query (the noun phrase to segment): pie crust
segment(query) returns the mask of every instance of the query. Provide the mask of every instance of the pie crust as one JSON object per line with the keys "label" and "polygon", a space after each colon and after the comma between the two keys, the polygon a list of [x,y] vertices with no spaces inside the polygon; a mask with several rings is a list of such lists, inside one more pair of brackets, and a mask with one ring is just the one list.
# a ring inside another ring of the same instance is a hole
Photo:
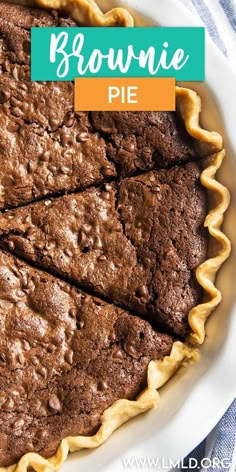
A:
{"label": "pie crust", "polygon": [[[223,220],[223,216],[229,204],[230,198],[228,190],[221,184],[215,180],[215,174],[220,167],[225,156],[222,139],[218,133],[204,130],[199,124],[199,117],[201,109],[201,102],[199,96],[192,90],[176,86],[176,97],[177,109],[184,121],[187,131],[194,139],[198,154],[203,157],[202,161],[203,169],[200,179],[202,184],[208,191],[208,198],[210,210],[205,220],[204,226],[208,229],[210,237],[210,258],[201,264],[196,271],[196,276],[199,283],[203,288],[205,294],[203,303],[195,307],[190,311],[188,319],[192,331],[186,344],[176,341],[173,345],[170,355],[160,360],[149,362],[147,377],[147,386],[133,402],[124,398],[117,401],[103,413],[101,427],[95,435],[88,437],[84,436],[70,437],[63,439],[55,455],[49,459],[45,459],[37,453],[28,453],[21,458],[17,465],[6,467],[0,467],[0,472],[26,472],[30,467],[39,472],[53,472],[60,468],[70,452],[74,452],[84,448],[93,448],[97,447],[107,440],[114,430],[133,417],[159,405],[159,396],[158,389],[164,385],[173,375],[180,366],[198,359],[199,354],[195,346],[203,343],[205,336],[205,323],[209,315],[221,301],[221,294],[214,284],[215,277],[217,272],[230,253],[230,242],[220,228]],[[24,5],[38,5],[44,8],[57,9],[63,8],[77,23],[97,26],[133,26],[133,18],[123,9],[117,7],[104,15],[93,0],[9,0],[9,3],[20,3]]]}
{"label": "pie crust", "polygon": [[109,27],[107,26],[131,27],[135,24],[133,18],[124,8],[115,8],[104,14],[100,9],[95,1],[96,0],[9,0],[9,3],[15,3],[27,6],[39,6],[43,8],[56,9],[62,9],[76,22],[81,25],[98,26]]}
{"label": "pie crust", "polygon": [[195,307],[189,312],[188,319],[192,332],[189,340],[191,344],[203,344],[205,337],[205,323],[209,315],[221,301],[221,292],[215,287],[214,282],[217,272],[223,263],[229,256],[231,248],[230,242],[226,235],[220,230],[223,220],[223,216],[230,202],[230,195],[228,189],[218,182],[215,178],[216,173],[220,167],[225,156],[225,152],[223,146],[222,137],[216,132],[210,132],[202,129],[199,123],[199,118],[201,110],[201,101],[199,96],[192,90],[180,87],[176,87],[176,99],[177,109],[184,120],[187,131],[196,141],[196,146],[198,153],[202,156],[207,156],[202,160],[203,169],[200,178],[202,184],[208,191],[208,199],[210,210],[205,220],[204,225],[208,230],[210,237],[211,257],[200,265],[196,271],[196,277],[200,285],[203,287],[205,295],[203,303]]}

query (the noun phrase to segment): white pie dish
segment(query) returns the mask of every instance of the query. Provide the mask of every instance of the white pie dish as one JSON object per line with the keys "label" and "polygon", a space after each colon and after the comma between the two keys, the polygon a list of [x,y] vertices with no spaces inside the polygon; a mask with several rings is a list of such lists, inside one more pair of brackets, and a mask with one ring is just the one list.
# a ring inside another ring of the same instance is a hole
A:
{"label": "white pie dish", "polygon": [[[85,451],[70,455],[62,470],[64,472],[72,472],[77,468],[86,472],[92,470],[108,472],[125,470],[123,459],[130,457],[161,457],[167,463],[169,459],[175,460],[191,451],[209,432],[215,425],[236,395],[236,379],[234,375],[236,352],[235,342],[236,330],[235,286],[234,275],[236,265],[234,229],[236,222],[236,143],[234,117],[236,106],[236,95],[234,95],[235,78],[227,62],[211,41],[207,37],[206,46],[206,83],[183,83],[199,92],[202,99],[202,125],[208,129],[216,130],[223,134],[227,155],[218,179],[230,189],[232,200],[225,218],[224,230],[231,240],[233,248],[232,255],[221,270],[217,279],[217,285],[223,295],[223,301],[207,323],[207,338],[202,348],[200,361],[188,369],[181,369],[177,374],[161,391],[161,401],[157,410],[151,410],[148,414],[142,415],[126,424],[116,431],[106,444],[93,451]],[[144,0],[130,0],[122,3],[133,8],[153,21],[163,26],[192,26],[197,25],[193,17],[173,0]]]}

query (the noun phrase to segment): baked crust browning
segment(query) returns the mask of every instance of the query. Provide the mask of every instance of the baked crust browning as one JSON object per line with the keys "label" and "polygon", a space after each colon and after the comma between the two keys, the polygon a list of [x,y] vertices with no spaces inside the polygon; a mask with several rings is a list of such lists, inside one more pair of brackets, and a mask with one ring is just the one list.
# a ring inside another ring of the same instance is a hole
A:
{"label": "baked crust browning", "polygon": [[104,27],[115,26],[132,27],[134,24],[132,16],[125,9],[121,8],[115,8],[111,10],[104,14],[100,9],[97,4],[94,0],[37,0],[37,4],[44,8],[57,9],[61,9],[67,12],[67,14],[73,18],[73,20],[82,25],[100,26]]}
{"label": "baked crust browning", "polygon": [[8,3],[19,4],[29,7],[34,7],[41,6],[42,8],[60,10],[66,12],[76,23],[81,25],[100,26],[106,27],[113,26],[129,27],[135,25],[132,16],[128,12],[128,11],[122,8],[115,8],[104,14],[100,9],[94,0],[8,0]]}
{"label": "baked crust browning", "polygon": [[230,241],[227,237],[221,230],[224,214],[227,209],[230,202],[230,196],[228,190],[221,184],[215,180],[215,174],[220,167],[225,156],[225,150],[206,158],[204,164],[205,168],[201,175],[201,182],[204,187],[208,189],[209,193],[209,199],[217,202],[217,204],[213,203],[213,207],[206,217],[204,225],[208,230],[211,237],[210,247],[212,256],[200,265],[196,271],[196,277],[199,283],[204,290],[206,301],[192,309],[188,315],[188,319],[192,332],[190,336],[191,343],[196,343],[203,344],[205,337],[205,324],[208,317],[221,301],[222,297],[221,293],[214,284],[217,272],[225,261],[230,255],[231,247]]}
{"label": "baked crust browning", "polygon": [[176,87],[177,106],[185,122],[186,128],[188,132],[196,141],[197,147],[202,156],[208,156],[203,161],[203,170],[201,174],[201,183],[208,191],[209,212],[205,219],[204,225],[208,230],[210,238],[208,250],[211,256],[196,269],[196,277],[201,287],[204,289],[205,297],[204,303],[198,305],[189,312],[188,319],[192,332],[189,339],[192,344],[203,344],[205,337],[205,324],[210,314],[217,306],[220,302],[222,297],[221,293],[216,287],[214,283],[218,271],[224,262],[230,256],[231,246],[230,241],[221,229],[225,211],[226,211],[230,202],[230,195],[228,189],[216,180],[216,174],[222,164],[225,154],[221,136],[217,133],[204,130],[199,124],[199,120],[201,109],[201,104],[200,97],[193,91],[188,89]]}

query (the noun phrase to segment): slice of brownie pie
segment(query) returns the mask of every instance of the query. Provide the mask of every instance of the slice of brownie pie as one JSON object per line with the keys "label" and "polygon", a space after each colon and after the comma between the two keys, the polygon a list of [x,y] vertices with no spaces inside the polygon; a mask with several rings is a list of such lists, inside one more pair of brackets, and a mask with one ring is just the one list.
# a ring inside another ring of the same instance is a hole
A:
{"label": "slice of brownie pie", "polygon": [[119,399],[134,399],[146,384],[148,363],[153,359],[159,359],[169,354],[173,343],[172,338],[153,329],[149,323],[129,314],[123,310],[84,293],[61,281],[30,267],[8,254],[0,251],[0,430],[0,466],[7,466],[16,462],[27,452],[34,451],[50,458],[56,451],[62,439],[71,435],[92,435],[100,428],[103,411]]}
{"label": "slice of brownie pie", "polygon": [[132,16],[123,9],[117,8],[103,14],[93,0],[5,0],[0,2],[0,372],[0,472],[57,471],[71,452],[99,446],[121,425],[129,419],[157,405],[159,400],[158,389],[189,359],[197,359],[195,345],[204,342],[206,319],[221,300],[221,294],[214,284],[215,275],[230,252],[230,243],[220,228],[229,200],[229,192],[214,179],[224,157],[222,138],[218,133],[204,130],[199,126],[200,100],[196,93],[188,89],[176,87],[177,112],[101,112],[73,113],[73,82],[30,82],[30,27],[68,27],[80,24],[94,26],[133,26]]}
{"label": "slice of brownie pie", "polygon": [[208,232],[202,227],[207,211],[206,193],[199,180],[200,168],[198,164],[193,162],[177,166],[167,170],[151,171],[137,177],[126,178],[119,183],[114,182],[78,193],[36,203],[6,212],[0,220],[0,245],[37,266],[59,275],[93,293],[98,294],[146,318],[151,319],[171,332],[182,337],[189,333],[188,312],[202,300],[202,291],[195,278],[194,271],[206,258]]}

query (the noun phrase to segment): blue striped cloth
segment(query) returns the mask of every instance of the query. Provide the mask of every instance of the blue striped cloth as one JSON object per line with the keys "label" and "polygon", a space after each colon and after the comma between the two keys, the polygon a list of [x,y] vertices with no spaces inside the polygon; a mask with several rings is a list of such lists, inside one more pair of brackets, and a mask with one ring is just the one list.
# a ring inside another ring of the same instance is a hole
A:
{"label": "blue striped cloth", "polygon": [[190,472],[194,470],[209,472],[235,472],[236,468],[236,398],[220,421],[206,439],[199,445],[184,459],[183,464],[184,468],[179,469],[175,467],[175,471],[180,470],[183,472]]}
{"label": "blue striped cloth", "polygon": [[227,57],[230,62],[232,67],[236,70],[236,0],[177,0],[186,6],[198,19],[206,28],[207,32],[223,54]]}
{"label": "blue striped cloth", "polygon": [[[236,398],[223,417],[206,439],[191,452],[184,460],[184,468],[174,470],[180,470],[183,472],[190,472],[194,470],[212,472],[236,472]],[[178,0],[188,8],[202,22],[211,38],[230,62],[236,72],[236,0]]]}

